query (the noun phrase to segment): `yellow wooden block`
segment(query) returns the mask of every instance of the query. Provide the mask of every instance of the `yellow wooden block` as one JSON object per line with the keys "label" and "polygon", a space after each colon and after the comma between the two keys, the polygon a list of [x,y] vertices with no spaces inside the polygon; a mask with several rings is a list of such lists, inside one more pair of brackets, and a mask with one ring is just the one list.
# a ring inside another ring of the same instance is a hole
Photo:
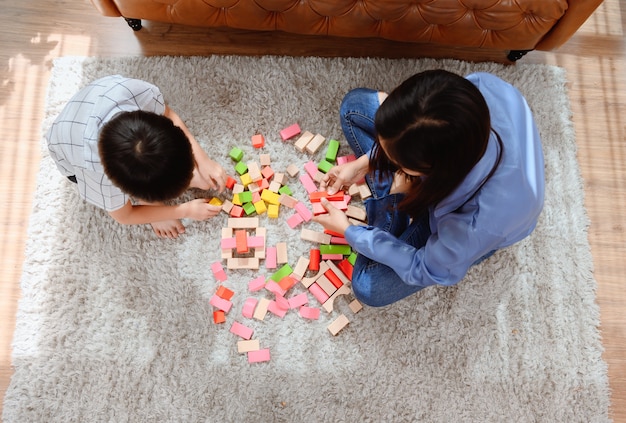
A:
{"label": "yellow wooden block", "polygon": [[270,204],[267,209],[268,215],[271,218],[278,218],[279,214],[279,206],[275,204]]}
{"label": "yellow wooden block", "polygon": [[270,204],[275,205],[279,205],[280,203],[280,195],[267,189],[266,189],[262,191],[261,195],[261,199]]}
{"label": "yellow wooden block", "polygon": [[216,197],[213,197],[209,202],[209,204],[217,206],[221,206],[223,205],[223,201],[220,199]]}
{"label": "yellow wooden block", "polygon": [[253,181],[251,175],[248,173],[246,173],[242,175],[241,174],[240,179],[241,183],[246,187],[252,183]]}
{"label": "yellow wooden block", "polygon": [[240,199],[239,194],[234,194],[232,199],[232,203],[235,205],[237,205],[241,206],[243,204],[241,200]]}
{"label": "yellow wooden block", "polygon": [[265,202],[262,200],[261,200],[254,203],[253,204],[256,210],[257,214],[259,214],[259,215],[264,213],[267,211],[267,207]]}

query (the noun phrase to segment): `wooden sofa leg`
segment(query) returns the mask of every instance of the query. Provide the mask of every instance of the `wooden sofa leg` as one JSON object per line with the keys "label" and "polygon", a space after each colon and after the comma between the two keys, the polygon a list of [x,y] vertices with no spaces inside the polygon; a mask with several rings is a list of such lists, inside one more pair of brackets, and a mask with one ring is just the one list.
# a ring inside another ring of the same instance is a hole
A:
{"label": "wooden sofa leg", "polygon": [[142,24],[141,19],[128,18],[124,18],[129,26],[135,31],[139,31],[142,27]]}
{"label": "wooden sofa leg", "polygon": [[507,59],[513,62],[517,61],[525,55],[530,51],[533,51],[531,50],[510,50],[507,56]]}

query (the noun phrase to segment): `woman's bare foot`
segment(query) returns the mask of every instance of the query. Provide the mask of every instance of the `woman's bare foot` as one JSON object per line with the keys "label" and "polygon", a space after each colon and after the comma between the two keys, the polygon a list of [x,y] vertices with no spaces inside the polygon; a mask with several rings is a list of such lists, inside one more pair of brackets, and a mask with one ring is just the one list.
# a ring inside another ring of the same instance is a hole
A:
{"label": "woman's bare foot", "polygon": [[165,238],[175,239],[181,234],[185,232],[185,228],[181,221],[176,219],[172,219],[174,220],[169,220],[151,223],[151,227],[152,226],[155,233],[158,237]]}

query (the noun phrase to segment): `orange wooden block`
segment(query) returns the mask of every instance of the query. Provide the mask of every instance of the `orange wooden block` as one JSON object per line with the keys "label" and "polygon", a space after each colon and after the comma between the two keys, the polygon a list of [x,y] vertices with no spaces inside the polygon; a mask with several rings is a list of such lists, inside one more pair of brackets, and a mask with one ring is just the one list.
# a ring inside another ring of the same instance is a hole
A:
{"label": "orange wooden block", "polygon": [[229,289],[222,285],[220,285],[217,290],[216,295],[217,295],[221,298],[226,299],[224,300],[229,300],[233,297],[234,293],[233,291]]}
{"label": "orange wooden block", "polygon": [[285,277],[281,279],[278,283],[279,286],[285,291],[287,291],[294,286],[297,282],[298,281],[290,276],[285,276]]}
{"label": "orange wooden block", "polygon": [[264,146],[265,144],[265,140],[263,135],[261,134],[256,134],[251,137],[251,139],[253,147],[258,148],[260,148]]}
{"label": "orange wooden block", "polygon": [[225,321],[225,312],[222,310],[217,310],[213,312],[214,323],[218,324],[220,323],[224,323]]}
{"label": "orange wooden block", "polygon": [[237,230],[236,232],[235,230],[236,249],[237,253],[247,253],[249,250],[247,242],[247,231],[245,230]]}

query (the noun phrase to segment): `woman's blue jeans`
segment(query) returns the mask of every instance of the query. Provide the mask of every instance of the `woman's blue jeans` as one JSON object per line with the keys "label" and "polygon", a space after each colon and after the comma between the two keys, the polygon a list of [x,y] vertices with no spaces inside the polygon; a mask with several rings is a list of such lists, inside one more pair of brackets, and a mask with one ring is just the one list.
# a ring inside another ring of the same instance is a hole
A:
{"label": "woman's blue jeans", "polygon": [[[373,195],[365,201],[368,224],[388,232],[405,242],[417,248],[424,246],[431,233],[427,213],[423,218],[412,221],[406,213],[398,211],[396,206],[403,199],[403,194],[389,194],[393,178],[388,177],[381,180],[376,173],[366,175],[366,181]],[[356,298],[367,305],[379,307],[393,303],[414,293],[423,287],[405,284],[392,269],[376,261],[358,254],[353,271],[352,282],[353,291]],[[358,88],[349,92],[343,99],[340,110],[341,125],[348,142],[357,157],[369,152],[375,143],[376,133],[374,126],[374,117],[379,105],[378,91],[364,88]]]}

